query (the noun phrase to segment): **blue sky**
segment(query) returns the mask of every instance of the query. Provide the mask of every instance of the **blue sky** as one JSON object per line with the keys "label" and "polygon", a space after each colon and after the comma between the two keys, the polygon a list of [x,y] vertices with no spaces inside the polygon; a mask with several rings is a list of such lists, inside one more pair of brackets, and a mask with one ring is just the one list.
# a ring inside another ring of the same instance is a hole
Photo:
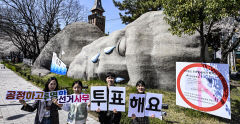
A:
{"label": "blue sky", "polygon": [[[103,14],[106,18],[105,27],[105,33],[110,33],[117,30],[122,29],[127,25],[123,24],[122,23],[122,22],[120,18],[119,13],[120,12],[114,5],[112,1],[113,0],[100,0],[102,1],[102,5],[105,11]],[[81,0],[80,3],[89,9],[89,12],[92,7],[93,7],[94,3],[95,0]],[[119,0],[117,1],[121,1],[123,0]]]}

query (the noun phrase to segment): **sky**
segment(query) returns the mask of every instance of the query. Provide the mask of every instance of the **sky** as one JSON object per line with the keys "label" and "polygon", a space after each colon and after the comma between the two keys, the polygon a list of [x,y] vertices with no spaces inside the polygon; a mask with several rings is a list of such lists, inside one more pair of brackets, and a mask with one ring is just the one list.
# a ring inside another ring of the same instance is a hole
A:
{"label": "sky", "polygon": [[[122,22],[120,18],[119,13],[120,12],[117,7],[115,7],[112,1],[113,0],[100,0],[102,1],[102,5],[105,11],[103,14],[106,18],[105,27],[105,33],[108,34],[108,32],[111,33],[117,30],[123,29],[126,25],[124,24],[122,24]],[[83,5],[88,8],[90,13],[90,9],[93,7],[95,0],[82,0],[80,1],[82,5]],[[123,0],[119,0],[117,1],[121,1]]]}

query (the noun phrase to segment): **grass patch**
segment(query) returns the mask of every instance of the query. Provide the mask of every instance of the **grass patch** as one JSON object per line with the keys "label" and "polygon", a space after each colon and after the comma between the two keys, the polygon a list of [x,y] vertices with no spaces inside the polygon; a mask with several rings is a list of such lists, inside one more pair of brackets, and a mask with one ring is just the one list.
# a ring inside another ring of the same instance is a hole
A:
{"label": "grass patch", "polygon": [[[156,89],[147,89],[146,92],[157,93],[163,94],[163,102],[164,104],[168,104],[169,108],[170,109],[164,110],[162,110],[167,112],[167,116],[163,117],[162,121],[156,118],[150,118],[150,123],[153,124],[179,123],[191,123],[216,124],[235,123],[239,123],[240,119],[240,87],[232,87],[231,90],[231,107],[232,119],[230,120],[219,117],[195,110],[182,107],[176,105],[176,93],[174,92]],[[66,76],[59,75],[51,73],[47,75],[42,77],[30,75],[31,70],[30,67],[23,65],[25,64],[19,63],[20,64],[2,63],[6,65],[5,66],[14,71],[19,75],[28,80],[34,83],[34,84],[43,88],[48,78],[53,76],[57,78],[59,83],[60,89],[67,89],[69,93],[73,93],[72,90],[71,86],[74,81],[79,79],[73,79]],[[136,93],[137,91],[135,87],[126,85],[127,84],[117,84],[117,86],[121,86],[126,87],[126,112],[122,113],[121,123],[126,124],[130,123],[131,119],[127,116],[128,110],[128,106],[129,94],[132,93]],[[106,86],[106,82],[99,80],[92,80],[88,81],[80,80],[84,83],[82,84],[89,87],[82,92],[86,93],[90,93],[90,86]],[[94,112],[89,112],[92,114],[96,116],[98,115]]]}

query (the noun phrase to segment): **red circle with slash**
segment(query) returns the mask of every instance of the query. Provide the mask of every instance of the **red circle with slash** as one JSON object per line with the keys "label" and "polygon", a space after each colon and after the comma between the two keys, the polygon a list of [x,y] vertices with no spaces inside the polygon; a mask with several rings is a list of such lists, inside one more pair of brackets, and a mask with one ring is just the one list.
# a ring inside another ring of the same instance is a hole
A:
{"label": "red circle with slash", "polygon": [[[209,111],[213,111],[218,109],[224,105],[227,100],[229,91],[228,88],[228,86],[226,81],[222,74],[217,70],[215,68],[205,64],[197,63],[193,63],[195,64],[191,64],[183,68],[180,72],[177,78],[177,89],[179,93],[179,94],[186,103],[193,108],[197,110],[208,112]],[[221,81],[221,82],[223,86],[223,96],[221,100],[215,105],[210,107],[202,107],[195,105],[188,100],[186,98],[183,94],[181,89],[180,86],[180,81],[182,76],[185,71],[191,68],[193,68],[194,67],[202,67],[210,70],[216,74]]]}

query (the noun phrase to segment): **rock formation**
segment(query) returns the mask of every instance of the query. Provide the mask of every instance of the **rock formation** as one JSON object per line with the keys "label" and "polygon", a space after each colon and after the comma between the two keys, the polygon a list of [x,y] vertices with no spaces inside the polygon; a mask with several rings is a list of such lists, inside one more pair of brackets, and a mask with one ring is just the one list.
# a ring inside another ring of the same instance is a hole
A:
{"label": "rock formation", "polygon": [[[141,79],[145,81],[147,87],[156,88],[175,90],[176,84],[175,80],[176,78],[176,62],[183,62],[187,61],[192,62],[198,62],[200,59],[200,43],[199,39],[197,35],[191,36],[184,36],[180,37],[173,35],[168,31],[169,25],[165,22],[164,18],[164,14],[160,11],[155,11],[146,13],[130,24],[126,26],[123,30],[116,31],[112,33],[108,36],[102,37],[96,40],[90,44],[82,48],[82,51],[78,54],[70,65],[67,75],[70,77],[86,79],[104,79],[107,72],[114,72],[118,76],[125,78],[129,85],[135,85],[138,80]],[[115,46],[116,47],[111,54],[106,54],[103,52],[105,48]],[[92,57],[99,53],[100,53],[99,60],[95,63],[91,62]]]}
{"label": "rock formation", "polygon": [[59,58],[68,66],[72,61],[77,54],[81,51],[82,47],[87,45],[91,43],[95,40],[102,36],[104,36],[104,33],[97,27],[93,25],[86,23],[80,22],[76,22],[65,27],[62,31],[57,34],[47,43],[34,63],[33,67],[32,68],[32,74],[37,75],[41,72],[41,75],[45,75],[50,72],[50,68],[52,59],[53,52],[57,53]]}

